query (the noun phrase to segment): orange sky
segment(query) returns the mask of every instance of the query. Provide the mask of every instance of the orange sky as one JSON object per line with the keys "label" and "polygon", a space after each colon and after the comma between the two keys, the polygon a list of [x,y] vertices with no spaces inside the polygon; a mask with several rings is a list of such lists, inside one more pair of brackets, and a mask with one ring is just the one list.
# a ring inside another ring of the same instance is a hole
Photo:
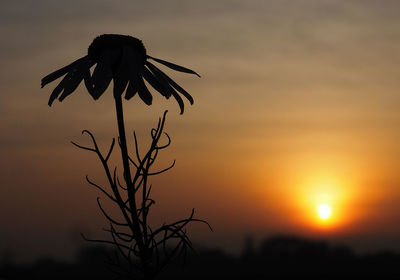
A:
{"label": "orange sky", "polygon": [[[96,191],[87,186],[84,180],[86,174],[101,181],[103,176],[95,157],[73,148],[69,140],[82,141],[81,129],[91,129],[105,146],[116,133],[112,95],[110,91],[95,103],[82,87],[62,103],[46,106],[53,84],[40,90],[40,81],[43,76],[85,54],[87,47],[96,35],[104,33],[128,34],[142,39],[151,55],[190,67],[202,75],[201,79],[165,70],[195,97],[195,105],[186,107],[184,116],[180,116],[178,105],[155,94],[154,104],[149,108],[136,98],[125,104],[128,131],[136,129],[143,140],[164,110],[169,109],[166,131],[172,136],[173,145],[161,158],[161,164],[177,159],[177,166],[167,174],[153,179],[154,193],[157,203],[154,209],[155,221],[160,223],[189,214],[192,207],[214,226],[214,234],[199,226],[193,226],[192,233],[196,241],[237,251],[244,236],[250,233],[258,238],[277,233],[290,233],[342,241],[361,249],[389,247],[398,250],[400,229],[400,174],[398,170],[400,158],[400,93],[400,21],[397,15],[400,5],[397,1],[345,0],[265,1],[152,1],[148,3],[125,1],[28,1],[15,3],[7,0],[0,11],[0,33],[3,39],[0,48],[0,127],[1,175],[0,196],[0,250],[9,250],[26,259],[44,254],[62,256],[72,254],[74,248],[80,244],[79,230],[96,235],[105,223],[96,206]],[[318,219],[316,208],[321,203],[331,203],[333,218],[323,224]]]}

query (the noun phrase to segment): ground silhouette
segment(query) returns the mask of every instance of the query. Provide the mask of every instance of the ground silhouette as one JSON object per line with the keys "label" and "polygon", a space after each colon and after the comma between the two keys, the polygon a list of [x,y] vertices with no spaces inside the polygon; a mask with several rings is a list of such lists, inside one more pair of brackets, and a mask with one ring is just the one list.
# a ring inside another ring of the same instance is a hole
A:
{"label": "ground silhouette", "polygon": [[[333,246],[326,242],[307,239],[291,236],[277,236],[263,240],[259,246],[253,246],[248,241],[241,256],[232,256],[219,249],[199,249],[194,253],[188,255],[184,265],[179,261],[172,262],[156,279],[292,279],[400,279],[400,254],[392,252],[378,252],[366,255],[357,255],[347,246]],[[80,249],[74,263],[64,263],[50,259],[44,259],[38,260],[28,265],[14,265],[4,262],[0,269],[0,277],[6,279],[116,279],[115,275],[108,269],[107,256],[114,253],[109,249],[102,247],[85,247]]]}

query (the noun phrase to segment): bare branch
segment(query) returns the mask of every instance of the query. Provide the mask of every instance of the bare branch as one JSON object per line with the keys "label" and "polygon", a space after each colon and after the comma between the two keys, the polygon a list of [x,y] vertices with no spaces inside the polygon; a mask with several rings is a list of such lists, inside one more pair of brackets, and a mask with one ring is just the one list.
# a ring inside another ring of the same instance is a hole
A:
{"label": "bare branch", "polygon": [[115,202],[117,202],[117,200],[110,194],[100,186],[91,181],[88,177],[88,175],[86,175],[86,181],[91,185],[103,192],[108,198]]}
{"label": "bare branch", "polygon": [[117,244],[123,248],[128,249],[130,248],[126,246],[117,242],[117,243],[113,241],[97,239],[89,239],[85,237],[83,233],[81,233],[81,235],[84,240],[89,242],[100,243],[108,244],[117,245]]}
{"label": "bare branch", "polygon": [[165,172],[171,169],[175,166],[176,161],[174,160],[172,164],[168,167],[162,170],[156,172],[148,173],[147,175],[151,176],[160,174]]}
{"label": "bare branch", "polygon": [[103,214],[107,220],[108,220],[112,223],[120,226],[130,226],[128,225],[130,224],[126,223],[119,222],[109,216],[109,214],[105,211],[100,202],[100,198],[98,196],[97,198],[97,202],[98,206]]}
{"label": "bare branch", "polygon": [[[133,240],[134,240],[133,236],[130,234],[129,234],[122,232],[116,231],[116,229],[112,226],[112,223],[111,226],[112,227],[115,229],[113,229],[115,234],[116,234],[118,238],[125,242],[127,242],[127,243],[132,241]],[[107,229],[103,228],[104,231],[112,233],[111,232],[112,230],[111,229]]]}
{"label": "bare branch", "polygon": [[162,146],[159,146],[155,148],[159,150],[163,149],[168,148],[166,147],[170,146],[171,142],[171,138],[170,137],[167,133],[164,132],[164,133],[167,137],[168,141],[168,143]]}
{"label": "bare branch", "polygon": [[115,167],[113,175],[113,179],[114,185],[118,185],[121,189],[126,190],[128,189],[124,187],[123,187],[120,182],[118,176],[116,174],[116,167]]}
{"label": "bare branch", "polygon": [[133,132],[134,138],[135,148],[136,156],[139,162],[141,162],[142,161],[139,153],[138,141],[137,140],[136,133],[135,131]]}
{"label": "bare branch", "polygon": [[143,175],[145,174],[140,174],[138,177],[140,176],[141,178],[139,182],[135,188],[135,192],[137,192],[140,188],[142,185],[144,180],[144,176]]}
{"label": "bare branch", "polygon": [[[151,137],[154,139],[156,136],[156,134],[159,128],[158,127],[157,130],[153,128],[152,130],[151,128]],[[160,124],[160,119],[159,122]],[[159,127],[159,123],[158,126]]]}
{"label": "bare branch", "polygon": [[115,138],[113,138],[112,143],[110,147],[107,155],[105,159],[105,161],[109,161],[108,160],[111,154],[114,147],[115,142]]}
{"label": "bare branch", "polygon": [[111,223],[110,225],[111,229],[111,235],[115,244],[116,244],[116,246],[121,255],[130,263],[131,263],[131,261],[129,257],[124,253],[120,245],[117,241],[115,237],[114,232],[115,232],[113,227]]}
{"label": "bare branch", "polygon": [[[145,275],[150,271],[152,275],[160,271],[172,258],[185,256],[188,249],[194,250],[185,227],[192,222],[203,222],[212,230],[211,226],[206,221],[194,218],[194,208],[188,217],[169,224],[164,224],[154,231],[147,223],[147,218],[151,207],[156,202],[150,197],[152,186],[148,181],[150,176],[161,174],[173,168],[177,164],[175,160],[166,168],[154,172],[150,171],[158,156],[160,151],[171,145],[171,138],[164,130],[167,110],[158,121],[157,127],[150,130],[151,140],[150,145],[141,156],[136,132],[133,132],[136,159],[127,155],[125,132],[122,138],[113,139],[105,157],[100,151],[94,136],[90,131],[84,129],[83,134],[88,134],[94,146],[86,147],[72,142],[76,147],[96,153],[101,162],[109,183],[111,190],[107,190],[101,186],[93,182],[86,176],[88,183],[101,191],[120,208],[121,220],[112,218],[100,202],[100,197],[97,198],[97,204],[103,215],[110,223],[110,228],[103,230],[110,233],[112,240],[87,239],[82,233],[83,238],[88,241],[114,245],[122,258],[118,258],[116,266],[123,270],[123,265],[119,260],[127,261],[130,269],[127,271],[132,275],[133,267]],[[124,166],[124,176],[125,182],[120,182],[116,166],[111,173],[108,163],[113,151],[116,140],[121,148]],[[160,138],[165,135],[167,143],[159,145]],[[135,265],[136,258],[140,259],[140,265]],[[175,245],[168,250],[169,242]],[[134,177],[130,176],[133,165]],[[134,199],[139,199],[138,204]]]}
{"label": "bare branch", "polygon": [[129,156],[128,157],[129,161],[138,169],[139,167],[133,159]]}
{"label": "bare branch", "polygon": [[82,133],[83,134],[85,133],[89,135],[92,140],[93,143],[96,150],[99,150],[98,147],[97,143],[94,136],[93,135],[89,130],[83,130]]}
{"label": "bare branch", "polygon": [[85,150],[92,151],[92,152],[96,152],[96,150],[92,148],[86,147],[78,144],[72,141],[70,141],[72,144],[78,148]]}

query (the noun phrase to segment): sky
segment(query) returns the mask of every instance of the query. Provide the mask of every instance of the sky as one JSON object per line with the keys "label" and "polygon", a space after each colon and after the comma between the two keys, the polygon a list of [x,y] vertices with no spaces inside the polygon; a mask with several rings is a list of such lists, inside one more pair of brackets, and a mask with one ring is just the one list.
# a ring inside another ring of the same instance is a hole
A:
{"label": "sky", "polygon": [[[106,223],[96,206],[97,191],[86,184],[85,174],[102,183],[105,179],[96,157],[74,148],[69,141],[89,143],[79,132],[90,128],[104,150],[117,133],[112,93],[110,89],[95,103],[82,86],[63,102],[47,106],[48,98],[56,82],[40,89],[40,80],[49,73],[83,56],[94,37],[106,33],[124,34],[141,38],[150,55],[186,66],[201,74],[201,78],[163,69],[195,97],[194,106],[186,103],[184,115],[179,115],[179,106],[172,100],[166,100],[155,92],[152,106],[146,106],[137,96],[124,104],[128,136],[136,130],[143,147],[148,143],[150,131],[164,111],[168,110],[166,129],[172,139],[171,148],[160,156],[159,168],[176,159],[176,166],[169,172],[152,179],[155,201],[153,223],[160,224],[187,216],[194,207],[197,216],[211,222],[214,232],[201,225],[191,226],[190,233],[195,243],[220,247],[232,252],[239,252],[246,235],[259,239],[276,234],[293,234],[345,243],[360,251],[383,249],[400,250],[400,145],[400,78],[400,25],[398,1],[346,0],[301,0],[197,1],[159,0],[151,1],[99,0],[71,1],[30,0],[19,1],[3,0],[0,5],[0,127],[1,131],[0,146],[0,252],[11,252],[17,260],[27,261],[45,255],[68,259],[83,243],[78,232],[97,237]],[[322,203],[330,204],[332,215],[328,220],[318,219],[317,207]],[[117,153],[112,160],[119,162]]]}

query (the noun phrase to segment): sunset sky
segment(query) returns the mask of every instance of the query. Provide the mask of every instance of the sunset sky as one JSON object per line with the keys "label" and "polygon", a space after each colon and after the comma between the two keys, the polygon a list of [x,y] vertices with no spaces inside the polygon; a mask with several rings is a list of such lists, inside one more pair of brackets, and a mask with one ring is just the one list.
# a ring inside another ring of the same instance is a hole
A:
{"label": "sunset sky", "polygon": [[[85,174],[99,182],[105,179],[96,156],[72,147],[70,140],[88,144],[80,130],[91,129],[105,150],[117,132],[111,88],[96,103],[82,86],[62,103],[56,101],[52,107],[47,106],[48,98],[56,83],[40,88],[42,77],[84,55],[93,38],[102,33],[125,34],[141,38],[150,55],[186,66],[201,74],[201,78],[162,68],[195,97],[194,106],[186,104],[185,113],[180,115],[177,103],[154,93],[153,106],[147,107],[137,96],[124,104],[128,134],[136,130],[143,145],[148,144],[150,131],[164,111],[168,109],[166,129],[173,141],[169,150],[160,155],[160,168],[176,159],[176,166],[169,172],[152,179],[156,204],[153,210],[153,221],[157,224],[188,216],[194,207],[197,216],[210,222],[215,232],[202,225],[191,226],[190,233],[196,243],[220,247],[233,252],[240,251],[244,237],[250,235],[258,239],[280,233],[292,234],[341,242],[362,251],[387,248],[400,251],[400,2],[393,0],[269,0],[177,1],[74,0],[64,1],[45,0],[3,1],[0,5],[0,133],[0,253],[13,252],[17,260],[28,260],[44,255],[69,258],[82,243],[79,231],[96,238],[107,223],[96,206],[97,191],[86,184]],[[318,206],[324,203],[331,207],[331,216],[325,220],[318,218]]]}

